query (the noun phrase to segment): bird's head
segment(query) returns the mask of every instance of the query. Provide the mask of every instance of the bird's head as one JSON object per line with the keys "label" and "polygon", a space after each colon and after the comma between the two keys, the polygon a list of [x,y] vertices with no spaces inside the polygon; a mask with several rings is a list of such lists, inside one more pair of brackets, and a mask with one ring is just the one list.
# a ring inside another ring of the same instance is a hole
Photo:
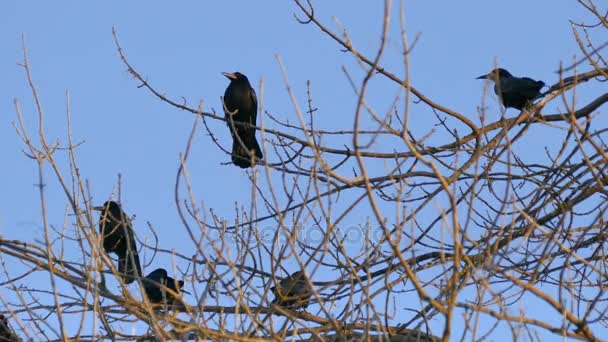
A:
{"label": "bird's head", "polygon": [[477,79],[489,79],[495,81],[500,80],[498,79],[504,78],[513,77],[512,76],[506,69],[500,68],[495,68],[487,74],[477,77]]}
{"label": "bird's head", "polygon": [[290,278],[304,278],[305,276],[303,271],[300,270],[295,272],[290,275]]}
{"label": "bird's head", "polygon": [[97,206],[90,208],[93,210],[104,212],[108,211],[109,212],[115,217],[119,217],[120,216],[121,208],[119,204],[117,202],[113,201],[107,201],[101,206]]}
{"label": "bird's head", "polygon": [[233,81],[242,80],[246,80],[248,83],[248,81],[247,77],[243,74],[237,71],[237,72],[230,73],[232,72],[223,72],[222,74],[230,80]]}
{"label": "bird's head", "polygon": [[158,268],[146,276],[146,278],[154,280],[160,283],[161,282],[165,279],[167,278],[168,274],[166,270],[162,268]]}

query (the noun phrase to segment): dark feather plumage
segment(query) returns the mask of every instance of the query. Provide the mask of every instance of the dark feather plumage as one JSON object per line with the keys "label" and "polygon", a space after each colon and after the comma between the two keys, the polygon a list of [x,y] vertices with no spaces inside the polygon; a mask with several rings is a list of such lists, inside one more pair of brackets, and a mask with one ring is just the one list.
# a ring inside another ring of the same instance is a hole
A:
{"label": "dark feather plumage", "polygon": [[142,272],[132,225],[128,217],[121,208],[119,204],[113,201],[107,201],[102,206],[92,208],[100,211],[100,220],[99,227],[100,233],[103,237],[103,246],[106,253],[115,253],[118,257],[118,271],[126,284],[130,284],[141,276]]}
{"label": "dark feather plumage", "polygon": [[176,295],[181,292],[184,285],[184,281],[175,279],[171,277],[169,277],[166,270],[162,268],[158,268],[146,276],[142,281],[145,292],[150,302],[155,304],[162,303],[165,299],[168,306],[174,303],[176,299]]}
{"label": "dark feather plumage", "polygon": [[512,76],[507,70],[500,68],[496,68],[489,73],[476,78],[479,79],[488,79],[495,82],[494,91],[500,97],[505,108],[515,108],[519,110],[522,110],[533,102],[533,100],[540,96],[540,90],[546,84],[541,81],[536,81],[530,78],[526,77],[521,78]]}
{"label": "dark feather plumage", "polygon": [[283,279],[275,286],[270,289],[275,296],[273,303],[293,309],[302,308],[306,309],[308,306],[313,292],[303,272],[301,271],[297,271],[288,277]]}
{"label": "dark feather plumage", "polygon": [[9,323],[8,319],[3,315],[5,314],[0,313],[0,342],[20,342],[21,340],[17,334],[16,336],[16,334]]}
{"label": "dark feather plumage", "polygon": [[[226,90],[223,98],[225,115],[233,140],[231,159],[234,164],[242,168],[247,168],[252,166],[250,153],[259,159],[263,159],[263,154],[259,145],[256,139],[256,129],[251,127],[246,127],[236,123],[247,123],[252,125],[256,125],[257,115],[257,97],[246,76],[238,72],[233,73],[222,73],[231,81]],[[232,117],[233,124],[229,121]],[[237,137],[240,137],[241,143]]]}

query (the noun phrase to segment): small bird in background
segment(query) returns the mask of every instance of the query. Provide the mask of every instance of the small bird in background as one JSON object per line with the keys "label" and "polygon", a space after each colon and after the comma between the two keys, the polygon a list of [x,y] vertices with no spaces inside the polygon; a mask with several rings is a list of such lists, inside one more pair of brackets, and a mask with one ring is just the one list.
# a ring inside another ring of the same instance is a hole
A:
{"label": "small bird in background", "polygon": [[527,77],[515,77],[506,70],[501,68],[496,68],[487,74],[476,78],[479,79],[488,79],[495,82],[494,91],[500,97],[505,108],[511,107],[520,110],[531,104],[534,99],[540,95],[540,89],[546,84],[541,81],[536,81]]}
{"label": "small bird in background", "polygon": [[166,270],[162,268],[158,268],[146,276],[142,281],[145,292],[150,302],[156,304],[161,303],[166,300],[167,305],[172,305],[176,299],[176,295],[181,292],[184,285],[184,280],[177,280],[169,276]]}
{"label": "small bird in background", "polygon": [[[251,86],[247,77],[239,72],[230,73],[226,72],[221,73],[231,81],[225,91],[223,99],[225,116],[227,120],[227,124],[230,130],[233,141],[231,157],[233,163],[242,168],[252,167],[252,163],[250,154],[259,159],[263,159],[263,154],[259,145],[256,139],[256,129],[236,124],[239,123],[247,123],[252,125],[256,125],[257,115],[257,99],[255,91]],[[232,118],[234,125],[234,130],[229,119]],[[246,150],[242,146],[238,139],[239,137]]]}
{"label": "small bird in background", "polygon": [[273,303],[277,304],[281,306],[293,309],[302,308],[306,309],[308,307],[313,291],[308,282],[305,275],[302,271],[297,271],[288,277],[283,279],[276,286],[269,288],[274,295]]}
{"label": "small bird in background", "polygon": [[103,239],[103,246],[106,253],[115,253],[118,257],[118,270],[125,284],[130,284],[141,276],[142,272],[132,225],[127,215],[121,208],[119,204],[113,201],[107,201],[101,206],[91,208],[100,212],[100,218],[99,229]]}

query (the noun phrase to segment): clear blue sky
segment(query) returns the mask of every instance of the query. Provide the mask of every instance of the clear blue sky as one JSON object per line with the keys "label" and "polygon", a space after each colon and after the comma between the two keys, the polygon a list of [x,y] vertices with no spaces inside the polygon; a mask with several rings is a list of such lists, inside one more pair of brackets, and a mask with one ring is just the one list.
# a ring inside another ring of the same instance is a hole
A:
{"label": "clear blue sky", "polygon": [[[19,98],[31,132],[36,128],[36,113],[23,69],[16,64],[22,60],[21,35],[25,33],[33,75],[45,109],[47,138],[66,144],[65,92],[70,91],[74,140],[83,142],[77,153],[81,173],[88,179],[95,204],[103,204],[121,172],[123,179],[122,199],[126,212],[138,215],[134,224],[142,230],[149,221],[163,240],[163,249],[182,249],[186,243],[174,203],[173,192],[179,152],[183,151],[194,116],[170,107],[138,87],[119,60],[110,29],[115,27],[129,61],[157,88],[176,100],[183,97],[192,108],[202,99],[205,111],[221,111],[220,98],[228,82],[219,72],[241,70],[257,88],[261,78],[265,82],[265,109],[282,118],[297,122],[274,55],[281,55],[301,106],[306,104],[306,82],[310,79],[322,126],[350,128],[355,100],[341,67],[358,72],[354,59],[312,25],[299,25],[291,15],[298,10],[290,1],[257,2],[243,1],[161,3],[157,1],[103,2],[50,2],[16,1],[3,3],[0,18],[0,152],[5,163],[0,169],[0,232],[5,238],[29,240],[42,239],[35,163],[22,154],[23,147],[11,124],[17,120],[12,99]],[[570,64],[574,56],[581,56],[572,37],[569,19],[580,19],[583,13],[575,1],[538,0],[540,1],[410,1],[406,6],[407,28],[411,42],[418,33],[420,38],[411,56],[411,82],[433,100],[477,118],[476,107],[480,104],[484,83],[474,78],[489,71],[497,61],[513,73],[555,83],[559,63]],[[188,168],[199,200],[231,222],[236,201],[248,204],[248,193],[236,195],[236,189],[250,186],[243,170],[220,163],[230,161],[199,128]],[[376,52],[381,25],[381,1],[341,1],[317,1],[316,12],[329,27],[336,29],[330,18],[337,17],[362,52]],[[46,179],[50,223],[62,227],[66,200],[47,166]],[[384,65],[401,70],[397,7],[395,2],[391,37]],[[387,110],[384,100],[393,97],[397,90],[392,86],[385,92],[372,92],[370,102]],[[411,119],[424,126],[434,125],[434,117],[425,109],[418,114],[414,108]],[[230,146],[229,134],[223,122],[211,122],[224,146]],[[170,267],[171,259],[165,256],[153,265]],[[117,148],[114,161],[105,160],[109,150]],[[496,98],[491,97],[489,103],[498,117]],[[65,158],[60,158],[67,175],[68,165]]]}

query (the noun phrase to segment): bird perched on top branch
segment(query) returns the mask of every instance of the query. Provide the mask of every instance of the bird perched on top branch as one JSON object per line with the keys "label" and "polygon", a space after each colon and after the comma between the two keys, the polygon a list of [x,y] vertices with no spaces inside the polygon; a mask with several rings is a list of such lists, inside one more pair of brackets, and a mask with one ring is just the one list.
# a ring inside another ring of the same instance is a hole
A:
{"label": "bird perched on top branch", "polygon": [[521,110],[533,102],[532,101],[540,95],[540,89],[546,84],[541,81],[536,81],[527,77],[516,77],[512,75],[506,70],[502,68],[496,68],[487,74],[477,77],[477,79],[488,79],[495,82],[494,91],[500,97],[505,108],[512,107]]}
{"label": "bird perched on top branch", "polygon": [[225,91],[223,100],[225,116],[233,139],[233,143],[231,157],[233,163],[242,168],[247,168],[252,166],[252,156],[263,160],[263,154],[259,145],[256,139],[256,129],[252,127],[237,124],[242,123],[250,124],[255,126],[257,118],[257,99],[255,91],[251,86],[247,77],[239,72],[230,73],[225,71],[223,75],[231,81]]}

